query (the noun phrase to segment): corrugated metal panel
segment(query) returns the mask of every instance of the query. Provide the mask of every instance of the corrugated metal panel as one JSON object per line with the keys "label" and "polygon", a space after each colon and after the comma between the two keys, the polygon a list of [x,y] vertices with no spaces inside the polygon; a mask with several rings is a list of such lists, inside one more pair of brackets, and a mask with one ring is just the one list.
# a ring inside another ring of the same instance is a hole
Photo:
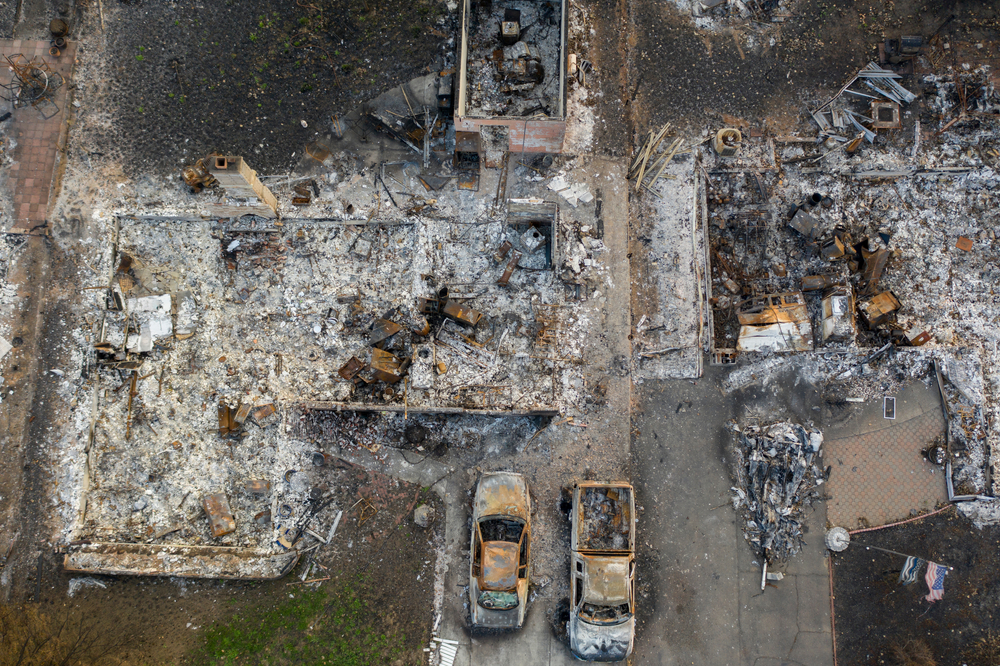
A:
{"label": "corrugated metal panel", "polygon": [[[438,661],[439,666],[453,666],[460,644],[456,641],[433,637],[432,640],[437,651]],[[434,655],[433,649],[430,655]],[[432,658],[431,663],[434,663]]]}

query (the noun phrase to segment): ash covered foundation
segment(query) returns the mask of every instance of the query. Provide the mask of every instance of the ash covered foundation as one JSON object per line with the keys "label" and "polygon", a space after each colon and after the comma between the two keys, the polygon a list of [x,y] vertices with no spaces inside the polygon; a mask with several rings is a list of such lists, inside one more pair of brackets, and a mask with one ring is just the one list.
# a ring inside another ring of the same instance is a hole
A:
{"label": "ash covered foundation", "polygon": [[479,150],[479,135],[494,128],[507,128],[502,140],[509,151],[519,153],[560,153],[566,132],[567,43],[567,3],[563,1],[511,0],[463,0],[457,91],[454,119],[458,152]]}
{"label": "ash covered foundation", "polygon": [[562,412],[582,370],[586,327],[578,288],[559,251],[563,244],[578,244],[576,221],[562,221],[557,206],[528,199],[510,203],[509,219],[407,215],[402,211],[368,219],[222,219],[118,217],[114,238],[112,267],[87,366],[95,386],[94,418],[81,503],[65,565],[75,571],[204,577],[275,578],[293,568],[299,552],[292,546],[305,521],[325,522],[334,507],[323,507],[310,469],[345,449],[383,458],[397,424],[425,417],[548,417]]}
{"label": "ash covered foundation", "polygon": [[[996,357],[992,291],[984,287],[994,273],[997,176],[995,155],[980,148],[997,142],[996,126],[971,123],[934,140],[956,124],[941,123],[939,132],[928,131],[936,112],[963,98],[960,91],[983,80],[984,73],[923,73],[906,84],[921,91],[929,110],[900,112],[916,95],[893,81],[900,76],[868,64],[838,94],[811,113],[820,137],[767,136],[751,127],[733,155],[704,149],[698,175],[699,216],[708,243],[707,316],[713,363],[745,363],[733,376],[787,363],[803,366],[815,385],[840,385],[843,391],[869,398],[890,394],[902,384],[894,376],[938,382],[948,421],[946,480],[949,500],[991,500],[996,434],[986,426],[996,374],[984,370]],[[886,99],[878,102],[853,101],[843,94],[850,86],[873,80]],[[977,103],[990,113],[996,111],[995,95],[989,91]],[[857,124],[850,120],[869,110],[872,116]]]}

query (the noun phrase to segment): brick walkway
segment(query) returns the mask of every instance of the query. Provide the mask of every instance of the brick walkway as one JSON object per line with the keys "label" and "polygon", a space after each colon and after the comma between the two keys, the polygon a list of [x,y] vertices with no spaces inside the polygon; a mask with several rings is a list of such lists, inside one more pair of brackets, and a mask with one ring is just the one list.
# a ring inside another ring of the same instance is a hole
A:
{"label": "brick walkway", "polygon": [[[54,175],[67,117],[66,108],[76,48],[75,43],[71,43],[58,59],[49,55],[50,42],[45,41],[23,40],[0,40],[0,54],[7,56],[22,54],[27,61],[35,57],[49,64],[52,70],[59,73],[64,80],[53,99],[58,111],[51,105],[37,109],[29,106],[13,111],[13,116],[4,130],[17,141],[10,170],[8,186],[13,199],[13,220],[4,220],[5,231],[26,232],[44,224],[47,218]],[[0,81],[8,83],[13,75],[5,60],[0,59]],[[41,111],[53,117],[45,119]]]}
{"label": "brick walkway", "polygon": [[940,409],[932,409],[906,421],[858,436],[826,441],[824,445],[824,461],[833,468],[827,489],[831,497],[827,504],[828,522],[851,530],[862,525],[862,517],[873,527],[909,517],[911,510],[928,510],[947,498],[943,471],[922,458],[921,451],[938,436],[943,434],[946,423]]}

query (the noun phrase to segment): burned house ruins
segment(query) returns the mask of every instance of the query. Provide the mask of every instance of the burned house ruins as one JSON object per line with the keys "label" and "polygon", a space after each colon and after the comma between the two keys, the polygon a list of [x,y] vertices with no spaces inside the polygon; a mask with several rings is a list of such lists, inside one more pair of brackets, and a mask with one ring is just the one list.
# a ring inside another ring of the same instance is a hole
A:
{"label": "burned house ruins", "polygon": [[461,0],[461,40],[455,112],[455,132],[459,151],[478,150],[477,141],[499,142],[512,153],[560,153],[566,129],[567,61],[567,3],[563,0]]}

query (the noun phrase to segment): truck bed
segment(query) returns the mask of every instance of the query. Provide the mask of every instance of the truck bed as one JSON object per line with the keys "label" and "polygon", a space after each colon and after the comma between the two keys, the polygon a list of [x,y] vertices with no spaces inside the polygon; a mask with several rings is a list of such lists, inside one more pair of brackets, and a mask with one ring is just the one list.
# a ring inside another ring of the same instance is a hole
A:
{"label": "truck bed", "polygon": [[632,511],[631,489],[626,487],[581,486],[579,490],[579,500],[577,522],[577,550],[582,551],[618,551],[627,552],[631,549]]}

